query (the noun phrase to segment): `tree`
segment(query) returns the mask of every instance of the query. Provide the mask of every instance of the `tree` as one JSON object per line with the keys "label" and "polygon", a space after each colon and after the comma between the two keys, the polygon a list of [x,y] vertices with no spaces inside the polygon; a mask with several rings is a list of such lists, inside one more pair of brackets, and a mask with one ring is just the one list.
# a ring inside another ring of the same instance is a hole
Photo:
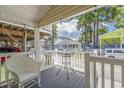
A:
{"label": "tree", "polygon": [[58,25],[54,24],[52,26],[52,34],[50,38],[51,43],[51,47],[53,51],[54,49],[54,43],[56,39],[58,34],[57,33],[57,26]]}
{"label": "tree", "polygon": [[[94,11],[89,12],[85,14],[81,15],[77,17],[78,21],[77,26],[78,30],[82,32],[81,36],[80,37],[80,42],[81,40],[85,41],[86,44],[89,44],[89,42],[93,42],[95,47],[95,45],[98,45],[98,39],[99,35],[101,35],[108,32],[107,29],[107,27],[105,26],[99,26],[103,23],[109,23],[113,22],[115,23],[115,27],[118,28],[124,28],[124,6],[121,6],[117,5],[115,6],[105,6]],[[91,39],[93,36],[93,41]],[[90,41],[89,39],[90,37]]]}
{"label": "tree", "polygon": [[108,32],[107,28],[105,27],[101,28],[100,28],[97,30],[98,36],[104,34]]}
{"label": "tree", "polygon": [[115,23],[115,27],[120,28],[124,28],[124,6],[117,5],[113,5],[113,6],[106,7],[106,19],[108,23],[114,22]]}
{"label": "tree", "polygon": [[[77,17],[78,21],[77,25],[77,29],[82,32],[81,36],[80,37],[80,41],[83,40],[84,41],[86,45],[90,43],[88,42],[92,42],[92,31],[93,33],[92,27],[92,23],[94,20],[94,14],[91,12],[84,14]],[[84,37],[84,38],[83,39],[83,37]]]}
{"label": "tree", "polygon": [[116,8],[117,12],[117,15],[113,18],[115,19],[113,19],[115,23],[115,27],[117,28],[121,28],[124,29],[124,6],[117,6],[117,10]]}

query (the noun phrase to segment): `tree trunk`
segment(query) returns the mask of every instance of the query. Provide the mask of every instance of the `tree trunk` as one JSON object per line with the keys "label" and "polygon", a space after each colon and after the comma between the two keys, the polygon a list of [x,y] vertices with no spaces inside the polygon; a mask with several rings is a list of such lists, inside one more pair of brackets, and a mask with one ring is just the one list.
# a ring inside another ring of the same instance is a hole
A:
{"label": "tree trunk", "polygon": [[99,15],[98,13],[97,23],[97,27],[96,32],[97,30],[96,35],[96,43],[98,46],[98,41],[99,37],[98,39],[99,35],[99,31],[98,33],[99,25]]}
{"label": "tree trunk", "polygon": [[96,44],[96,22],[94,22],[94,28],[93,41],[93,46],[97,45]]}
{"label": "tree trunk", "polygon": [[92,43],[92,29],[90,24],[90,43]]}
{"label": "tree trunk", "polygon": [[52,39],[52,50],[54,50],[54,36]]}
{"label": "tree trunk", "polygon": [[85,24],[85,44],[87,47],[87,26]]}

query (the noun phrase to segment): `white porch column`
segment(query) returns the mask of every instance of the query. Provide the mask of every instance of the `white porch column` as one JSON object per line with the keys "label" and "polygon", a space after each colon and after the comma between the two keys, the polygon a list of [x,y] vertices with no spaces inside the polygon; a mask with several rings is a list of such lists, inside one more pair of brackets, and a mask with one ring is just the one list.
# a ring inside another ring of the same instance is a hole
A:
{"label": "white porch column", "polygon": [[41,55],[40,48],[41,50],[40,39],[40,32],[39,28],[36,28],[34,32],[34,41],[35,53],[35,57],[36,61],[42,62],[41,61]]}

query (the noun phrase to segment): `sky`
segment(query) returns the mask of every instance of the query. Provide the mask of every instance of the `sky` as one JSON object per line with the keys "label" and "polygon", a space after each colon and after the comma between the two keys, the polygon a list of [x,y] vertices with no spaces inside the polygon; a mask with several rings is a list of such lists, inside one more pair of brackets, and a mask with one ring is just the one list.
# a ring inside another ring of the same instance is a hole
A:
{"label": "sky", "polygon": [[113,21],[111,24],[110,22],[107,26],[109,32],[110,30],[110,32],[115,30],[118,29],[114,27],[115,23]]}
{"label": "sky", "polygon": [[[73,19],[69,22],[60,22],[57,24],[57,28],[58,34],[59,36],[63,36],[71,38],[78,39],[80,35],[81,31],[80,33],[76,28],[76,27],[78,20],[77,19]],[[114,23],[110,23],[108,24],[104,24],[108,29],[108,31],[113,31],[117,29],[114,27]]]}
{"label": "sky", "polygon": [[80,32],[76,29],[77,21],[79,20],[73,19],[69,22],[61,22],[57,24],[57,29],[59,37],[60,36],[65,36],[66,37],[78,39],[80,35]]}

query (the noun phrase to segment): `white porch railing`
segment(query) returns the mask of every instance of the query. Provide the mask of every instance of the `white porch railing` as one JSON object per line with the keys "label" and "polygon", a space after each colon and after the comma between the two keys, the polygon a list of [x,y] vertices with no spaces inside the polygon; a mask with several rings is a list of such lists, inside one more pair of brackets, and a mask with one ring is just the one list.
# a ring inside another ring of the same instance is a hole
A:
{"label": "white porch railing", "polygon": [[[42,70],[50,68],[55,65],[62,65],[62,56],[60,55],[55,51],[42,51],[41,54],[41,60],[42,64],[41,69]],[[84,58],[83,54],[79,53],[75,53],[71,55],[71,67],[72,67],[76,70],[80,71],[84,71],[84,60],[83,56]],[[0,57],[4,57],[5,59],[5,60],[10,57],[20,55],[26,55],[32,57],[34,60],[35,58],[35,54],[34,52],[30,52],[24,53],[26,52],[22,52],[18,53],[2,53],[1,52]],[[7,72],[5,67],[4,64],[0,64],[0,82],[3,82],[7,81],[7,74],[6,74]]]}
{"label": "white porch railing", "polygon": [[[114,59],[105,58],[101,57],[95,57],[91,56],[87,53],[76,52],[72,54],[71,55],[71,67],[75,68],[74,69],[85,73],[85,87],[118,87],[124,87],[124,60]],[[57,53],[57,51],[42,51],[41,54],[41,58],[42,66],[41,70],[43,70],[51,67],[55,65],[62,65],[62,56]],[[5,57],[5,60],[9,57],[17,55],[26,55],[31,57],[35,59],[35,53],[33,52],[28,52],[26,53],[23,52],[19,53],[2,53],[0,54],[0,58],[3,57]],[[7,81],[7,73],[5,66],[4,68],[4,64],[0,64],[0,84],[6,81]],[[98,80],[97,82],[97,78],[98,76]],[[119,86],[117,85],[122,84]],[[110,66],[107,66],[108,65]],[[109,85],[111,86],[108,86]]]}
{"label": "white porch railing", "polygon": [[[86,70],[84,69],[84,53],[81,53],[81,52],[73,52],[73,53],[71,53],[70,64],[72,68],[78,71],[83,72]],[[54,64],[56,65],[62,65],[62,62],[63,60],[66,60],[62,57],[62,54],[60,54],[58,53],[59,51],[58,52],[55,52],[54,62],[55,62]],[[72,52],[72,51],[71,51]]]}
{"label": "white porch railing", "polygon": [[[108,87],[112,87],[110,88],[119,87],[124,87],[124,60],[117,59],[113,59],[100,57],[94,57],[90,56],[87,54],[85,54],[86,58],[85,56],[85,70],[86,74],[85,72],[86,76],[85,74],[86,79],[85,77],[86,81],[86,87],[103,87],[101,88]],[[98,78],[98,82],[96,81],[97,76]],[[99,84],[97,86],[96,82]]]}
{"label": "white porch railing", "polygon": [[42,62],[41,70],[47,69],[53,66],[54,66],[55,54],[55,52],[53,51],[42,51],[41,54],[41,64]]}

